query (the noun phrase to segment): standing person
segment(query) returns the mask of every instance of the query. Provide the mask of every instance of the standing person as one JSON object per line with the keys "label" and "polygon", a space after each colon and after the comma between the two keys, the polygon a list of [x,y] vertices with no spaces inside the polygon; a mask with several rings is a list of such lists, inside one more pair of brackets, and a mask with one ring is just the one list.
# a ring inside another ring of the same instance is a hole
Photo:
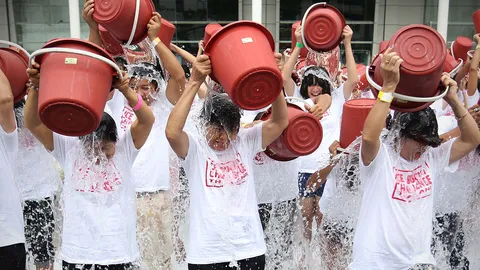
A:
{"label": "standing person", "polygon": [[15,176],[15,182],[20,192],[23,205],[23,212],[25,223],[25,233],[28,253],[35,265],[37,270],[44,270],[53,269],[55,252],[53,242],[53,236],[55,227],[54,210],[54,197],[57,193],[60,182],[60,176],[56,168],[54,158],[50,155],[39,141],[33,136],[29,130],[24,127],[23,120],[23,111],[26,100],[21,100],[15,104],[16,119],[19,137],[19,154],[16,161]]}
{"label": "standing person", "polygon": [[122,80],[115,79],[112,85],[122,93],[135,113],[136,120],[121,138],[118,137],[115,120],[108,114],[104,113],[97,129],[88,135],[77,137],[62,136],[51,131],[40,121],[38,114],[38,87],[40,79],[39,65],[35,62],[32,68],[26,70],[35,89],[30,92],[25,109],[25,125],[32,133],[57,160],[65,171],[65,179],[62,192],[63,214],[62,244],[59,250],[64,270],[92,269],[99,270],[130,270],[134,267],[133,263],[139,259],[139,252],[136,240],[136,212],[135,193],[131,168],[140,148],[144,145],[154,122],[153,112],[129,86],[129,79],[125,72]]}
{"label": "standing person", "polygon": [[[209,56],[199,55],[193,66],[192,75],[184,93],[172,111],[167,124],[166,135],[171,147],[183,163],[189,181],[190,195],[190,236],[187,254],[188,270],[222,269],[261,270],[265,269],[265,245],[262,228],[258,212],[253,173],[253,159],[255,155],[279,137],[288,124],[288,115],[286,103],[282,93],[272,105],[272,118],[249,129],[240,128],[240,110],[225,94],[216,94],[206,99],[200,117],[202,125],[197,132],[200,136],[183,131],[194,99],[200,86],[211,71]],[[281,61],[281,54],[276,54],[277,61]]]}
{"label": "standing person", "polygon": [[385,140],[380,136],[389,112],[390,103],[393,99],[391,95],[395,91],[400,79],[400,66],[404,61],[389,47],[382,57],[381,72],[384,83],[378,98],[365,122],[362,138],[360,164],[360,180],[363,186],[362,204],[355,234],[353,260],[348,269],[374,269],[423,269],[422,267],[434,265],[435,261],[431,253],[433,209],[433,194],[437,178],[445,169],[473,150],[480,142],[480,133],[475,122],[458,98],[456,82],[446,73],[442,76],[442,83],[450,88],[444,99],[452,108],[457,119],[461,134],[459,137],[441,145],[435,113],[428,107],[422,111],[394,114],[392,128]]}
{"label": "standing person", "polygon": [[14,112],[14,101],[10,84],[4,73],[0,69],[0,173],[1,171],[0,181],[0,264],[2,268],[14,270],[24,270],[26,266],[26,257],[25,246],[24,225],[20,195],[14,181],[14,162],[18,153],[18,132],[16,126]]}

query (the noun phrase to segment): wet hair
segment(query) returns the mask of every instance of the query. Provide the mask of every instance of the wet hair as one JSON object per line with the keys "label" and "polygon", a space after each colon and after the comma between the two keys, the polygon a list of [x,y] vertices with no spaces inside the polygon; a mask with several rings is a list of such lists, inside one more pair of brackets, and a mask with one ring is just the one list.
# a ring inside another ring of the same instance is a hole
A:
{"label": "wet hair", "polygon": [[116,64],[119,66],[121,70],[125,71],[126,69],[127,64],[128,64],[126,60],[123,57],[119,56],[114,58]]}
{"label": "wet hair", "polygon": [[116,143],[118,140],[118,136],[117,127],[115,122],[113,118],[107,113],[103,112],[102,118],[100,123],[97,129],[93,132],[87,135],[79,137],[81,141],[85,143],[90,142],[97,140],[104,142],[111,142]]}
{"label": "wet hair", "polygon": [[[308,87],[313,85],[317,85],[321,87],[322,89],[322,94],[327,94],[331,95],[331,86],[329,82],[327,80],[318,78],[311,74],[304,77],[301,84],[300,91],[301,96],[305,99],[309,99],[308,92]],[[329,76],[328,72],[325,68],[321,67],[313,66],[315,67],[310,67],[305,70],[306,73],[309,70],[322,70]]]}
{"label": "wet hair", "polygon": [[208,125],[214,125],[218,127],[222,127],[226,132],[231,133],[235,133],[239,131],[240,125],[241,111],[231,100],[226,94],[214,94],[205,100],[200,117],[202,120],[206,121]]}
{"label": "wet hair", "polygon": [[422,110],[414,112],[395,112],[393,120],[393,126],[399,127],[400,135],[401,138],[408,138],[427,145],[434,148],[440,146],[442,142],[438,134],[438,125],[435,113],[430,107],[428,107]]}
{"label": "wet hair", "polygon": [[26,103],[25,99],[21,99],[21,100],[15,103],[14,105],[15,117],[17,128],[22,128],[23,126],[23,110]]}
{"label": "wet hair", "polygon": [[[152,70],[157,72],[160,74],[161,79],[165,79],[165,76],[160,65],[159,64],[155,65],[152,64],[147,62],[144,62],[130,66],[129,67],[132,73],[131,76],[132,78],[136,77],[143,78],[149,78],[156,79],[152,77]],[[157,89],[158,87],[158,82],[155,80],[151,80],[151,84],[152,82]]]}

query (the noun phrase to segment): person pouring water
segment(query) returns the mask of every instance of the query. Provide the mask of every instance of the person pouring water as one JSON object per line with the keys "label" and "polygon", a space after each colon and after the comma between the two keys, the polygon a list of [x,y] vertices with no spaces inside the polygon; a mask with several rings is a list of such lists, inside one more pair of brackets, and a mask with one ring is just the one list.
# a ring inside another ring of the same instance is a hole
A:
{"label": "person pouring water", "polygon": [[349,266],[350,270],[420,269],[436,264],[431,252],[433,209],[433,192],[437,178],[446,168],[454,172],[457,161],[473,150],[480,142],[480,133],[475,122],[457,96],[458,87],[455,81],[445,72],[440,80],[449,90],[444,99],[451,107],[457,119],[459,128],[461,133],[459,137],[443,144],[438,134],[438,126],[434,111],[428,107],[420,111],[412,112],[396,112],[393,119],[393,124],[385,139],[380,136],[390,109],[390,104],[400,79],[400,67],[403,61],[390,46],[381,57],[381,74],[384,82],[378,98],[367,118],[364,126],[361,146],[360,171],[360,181],[364,185],[362,203],[355,234],[353,262]]}

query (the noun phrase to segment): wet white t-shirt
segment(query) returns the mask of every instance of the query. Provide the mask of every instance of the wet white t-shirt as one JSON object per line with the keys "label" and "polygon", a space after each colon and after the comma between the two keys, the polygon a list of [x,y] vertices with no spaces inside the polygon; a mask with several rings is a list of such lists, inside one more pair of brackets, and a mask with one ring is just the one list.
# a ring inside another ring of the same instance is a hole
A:
{"label": "wet white t-shirt", "polygon": [[431,252],[433,209],[433,194],[437,179],[448,165],[453,139],[437,148],[429,148],[418,160],[411,162],[405,160],[389,146],[382,143],[375,159],[366,167],[360,159],[360,180],[363,186],[363,195],[361,208],[354,239],[354,259],[348,269],[363,270],[408,269],[416,264],[436,264]]}
{"label": "wet white t-shirt", "polygon": [[14,162],[18,153],[18,134],[17,130],[8,134],[3,129],[0,125],[0,170],[1,174],[0,179],[0,247],[21,243],[25,243],[23,214],[21,204],[20,194],[14,182]]}
{"label": "wet white t-shirt", "polygon": [[269,157],[263,152],[258,152],[254,158],[254,165],[253,169],[255,181],[255,186],[257,197],[257,201],[259,204],[270,203],[274,203],[288,201],[296,198],[298,194],[298,177],[299,163],[297,159],[290,161],[283,162],[274,160]]}
{"label": "wet white t-shirt", "polygon": [[103,167],[95,165],[95,161],[85,157],[84,148],[79,139],[75,137],[67,137],[54,133],[54,150],[52,154],[58,161],[64,170],[65,177],[62,195],[63,209],[63,221],[62,242],[60,250],[60,255],[63,260],[69,263],[84,264],[99,264],[104,265],[128,263],[136,261],[139,257],[139,252],[136,240],[136,196],[130,171],[138,152],[134,145],[129,128],[124,136],[117,142],[115,156]]}
{"label": "wet white t-shirt", "polygon": [[311,154],[307,156],[300,157],[300,173],[313,173],[320,169],[325,167],[329,164],[330,156],[329,148],[335,140],[339,141],[340,134],[341,120],[343,112],[343,107],[345,100],[343,90],[343,84],[341,87],[332,92],[332,102],[330,108],[324,113],[323,117],[320,121],[323,131],[323,138],[321,144],[317,150]]}
{"label": "wet white t-shirt", "polygon": [[19,129],[19,153],[16,160],[15,177],[15,182],[21,194],[22,200],[38,200],[47,198],[53,196],[58,190],[61,181],[60,176],[55,165],[55,161],[45,148],[31,133],[28,129],[24,128]]}
{"label": "wet white t-shirt", "polygon": [[253,157],[262,150],[262,124],[260,123],[251,128],[241,129],[236,139],[227,150],[219,152],[211,149],[203,138],[199,138],[189,134],[189,144],[188,153],[183,163],[189,183],[190,195],[190,219],[189,242],[187,253],[187,262],[193,264],[208,264],[235,261],[259,256],[265,254],[266,250],[263,232],[258,212],[253,173]]}

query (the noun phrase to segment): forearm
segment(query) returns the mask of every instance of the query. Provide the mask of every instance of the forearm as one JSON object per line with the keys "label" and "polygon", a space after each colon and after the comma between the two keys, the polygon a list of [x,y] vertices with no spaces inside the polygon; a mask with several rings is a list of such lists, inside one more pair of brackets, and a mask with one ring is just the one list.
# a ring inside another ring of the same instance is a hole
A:
{"label": "forearm", "polygon": [[471,116],[458,98],[454,98],[449,104],[458,120],[458,126],[460,133],[459,139],[465,142],[476,144],[480,144],[480,134],[476,123],[472,116]]}
{"label": "forearm", "polygon": [[103,42],[100,35],[98,27],[96,28],[90,27],[89,41],[103,48],[104,48]]}
{"label": "forearm", "polygon": [[175,49],[174,52],[176,53],[185,60],[192,64],[195,62],[196,58],[196,57],[183,49],[175,45],[173,45]]}
{"label": "forearm", "polygon": [[292,78],[292,73],[294,70],[298,57],[300,53],[301,49],[297,47],[295,47],[292,51],[290,56],[286,62],[283,67],[282,74],[283,81],[285,90],[288,96],[293,96],[294,94],[294,90]]}
{"label": "forearm", "polygon": [[159,56],[165,68],[170,74],[172,77],[178,84],[182,89],[185,84],[185,73],[181,66],[180,62],[179,62],[175,56],[163,43],[164,42],[159,42],[155,47],[155,49]]}
{"label": "forearm", "polygon": [[390,104],[377,99],[376,102],[368,115],[366,120],[364,124],[363,134],[362,136],[364,141],[378,141],[386,122],[386,120],[390,112]]}
{"label": "forearm", "polygon": [[140,98],[130,87],[129,89],[122,92],[128,103],[128,104],[131,108],[135,108],[139,102],[143,102],[142,103],[139,109],[135,111],[134,112],[136,116],[139,125],[146,125],[148,126],[154,123],[154,118],[153,114],[151,110],[146,103],[138,99]]}
{"label": "forearm", "polygon": [[349,99],[354,88],[358,81],[358,77],[357,72],[355,60],[353,53],[352,47],[350,42],[345,42],[344,44],[346,57],[347,77],[347,81],[345,82],[344,89],[344,93],[345,99]]}
{"label": "forearm", "polygon": [[38,98],[39,94],[37,90],[31,89],[28,94],[28,96],[24,109],[24,119],[25,127],[30,130],[34,129],[39,126],[43,124],[40,119],[38,113]]}
{"label": "forearm", "polygon": [[470,66],[470,72],[468,81],[467,86],[468,90],[468,94],[469,96],[473,96],[474,95],[478,85],[478,75],[477,71],[479,66],[480,58],[480,49],[478,48],[477,48],[474,53]]}
{"label": "forearm", "polygon": [[195,97],[202,82],[193,81],[188,83],[184,92],[174,107],[169,116],[166,128],[166,132],[168,139],[180,135],[184,127],[191,107],[193,103]]}
{"label": "forearm", "polygon": [[272,104],[272,114],[271,121],[275,123],[278,123],[284,126],[288,125],[288,111],[285,99],[282,92],[281,92],[277,98]]}

